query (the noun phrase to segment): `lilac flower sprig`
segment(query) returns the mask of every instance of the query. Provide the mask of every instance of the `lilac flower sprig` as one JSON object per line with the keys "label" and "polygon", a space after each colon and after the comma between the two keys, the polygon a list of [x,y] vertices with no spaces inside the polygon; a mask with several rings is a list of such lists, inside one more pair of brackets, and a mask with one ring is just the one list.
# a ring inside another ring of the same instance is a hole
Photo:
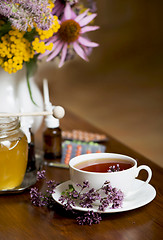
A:
{"label": "lilac flower sprig", "polygon": [[115,209],[121,207],[122,207],[123,199],[124,199],[124,195],[121,190],[116,189],[111,186],[110,182],[106,181],[103,185],[102,187],[97,190],[93,189],[95,188],[88,189],[88,191],[82,191],[86,188],[89,188],[89,184],[88,181],[83,181],[83,185],[79,184],[76,185],[81,189],[78,191],[71,185],[69,185],[69,189],[66,189],[64,192],[63,191],[59,200],[64,206],[66,210],[72,210],[74,206],[78,205],[84,208],[92,208],[94,203],[97,201],[101,202],[100,203],[98,209],[98,210],[103,212],[107,209],[105,208]]}
{"label": "lilac flower sprig", "polygon": [[76,219],[79,225],[86,225],[99,224],[102,219],[101,216],[102,215],[96,212],[90,211],[87,212],[82,215],[77,217]]}
{"label": "lilac flower sprig", "polygon": [[32,204],[38,207],[46,206],[49,207],[53,206],[54,201],[52,197],[52,193],[56,192],[55,191],[55,187],[59,184],[55,181],[53,180],[47,180],[45,174],[46,173],[45,170],[42,170],[37,172],[37,181],[44,180],[42,179],[46,180],[47,188],[45,193],[40,192],[38,188],[34,187],[35,188],[31,188],[30,193],[30,197]]}
{"label": "lilac flower sprig", "polygon": [[119,164],[115,164],[117,165],[110,166],[108,170],[108,172],[116,172],[121,171]]}
{"label": "lilac flower sprig", "polygon": [[[99,224],[102,219],[100,213],[88,209],[93,208],[93,204],[97,201],[99,201],[99,205],[98,210],[105,213],[106,208],[114,209],[122,207],[123,199],[124,199],[124,195],[121,190],[116,189],[111,186],[110,182],[106,181],[102,186],[102,187],[97,190],[93,188],[90,189],[89,182],[84,180],[83,184],[76,184],[78,189],[77,191],[70,183],[67,190],[66,188],[61,194],[59,200],[66,210],[71,211],[76,218],[78,224],[83,225],[88,224],[86,225]],[[37,187],[31,188],[30,195],[31,201],[33,205],[40,207],[46,206],[52,208],[54,205],[54,200],[52,197],[52,193],[54,193],[55,189],[58,184],[53,180],[47,180],[45,174],[45,170],[41,170],[43,171],[38,171],[37,176],[38,181],[42,180],[46,180],[47,188],[45,193],[40,192]],[[80,213],[73,211],[73,207],[77,206],[78,205],[89,210],[85,213],[80,212]]]}

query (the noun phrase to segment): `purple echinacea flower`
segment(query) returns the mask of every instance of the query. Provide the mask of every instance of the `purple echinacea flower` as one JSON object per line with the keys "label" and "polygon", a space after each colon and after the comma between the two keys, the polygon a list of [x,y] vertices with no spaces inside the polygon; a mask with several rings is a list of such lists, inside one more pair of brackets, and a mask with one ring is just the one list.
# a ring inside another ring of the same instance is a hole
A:
{"label": "purple echinacea flower", "polygon": [[92,42],[87,38],[82,36],[84,34],[90,31],[93,31],[99,28],[98,26],[86,26],[98,15],[94,13],[95,14],[88,15],[89,8],[84,12],[78,15],[75,14],[68,3],[67,3],[62,17],[60,22],[60,28],[58,32],[54,34],[51,38],[46,41],[46,44],[53,43],[53,47],[51,51],[47,50],[44,54],[39,55],[38,59],[41,59],[46,56],[48,56],[47,58],[47,62],[52,60],[61,53],[61,59],[58,67],[62,67],[66,58],[68,51],[68,47],[72,46],[74,50],[80,57],[86,61],[88,61],[88,57],[87,57],[90,51],[90,48],[97,47],[99,44]]}
{"label": "purple echinacea flower", "polygon": [[58,16],[59,18],[62,14],[64,10],[66,3],[70,3],[68,4],[73,5],[79,1],[77,0],[56,0],[54,3],[55,5],[53,9],[52,10],[52,14]]}

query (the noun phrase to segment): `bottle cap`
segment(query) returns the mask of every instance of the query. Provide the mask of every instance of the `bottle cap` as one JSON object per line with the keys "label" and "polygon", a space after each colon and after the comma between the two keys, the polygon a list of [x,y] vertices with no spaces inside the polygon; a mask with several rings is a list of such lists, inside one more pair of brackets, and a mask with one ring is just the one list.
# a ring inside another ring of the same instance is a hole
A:
{"label": "bottle cap", "polygon": [[[51,111],[52,113],[54,108],[49,100],[49,92],[47,79],[44,79],[43,81],[43,85],[44,101],[44,107],[46,111]],[[55,128],[59,127],[59,119],[58,119],[51,115],[49,115],[45,117],[45,123],[48,129],[49,128]]]}
{"label": "bottle cap", "polygon": [[[49,128],[55,128],[59,127],[59,119],[56,118],[51,115],[49,115],[45,117],[45,123],[48,129]],[[46,110],[51,111],[53,109],[53,108],[52,106],[51,110],[50,109],[46,109]]]}

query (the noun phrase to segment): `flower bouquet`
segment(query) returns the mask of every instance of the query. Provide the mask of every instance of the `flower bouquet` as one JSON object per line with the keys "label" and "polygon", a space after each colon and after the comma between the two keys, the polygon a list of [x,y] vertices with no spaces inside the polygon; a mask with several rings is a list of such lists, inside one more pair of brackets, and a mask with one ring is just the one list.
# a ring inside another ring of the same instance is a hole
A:
{"label": "flower bouquet", "polygon": [[[23,68],[24,64],[27,70],[26,73],[28,81],[31,74],[33,74],[37,61],[46,57],[46,62],[51,61],[57,58],[59,59],[59,67],[63,66],[64,62],[74,57],[76,54],[86,61],[88,61],[88,57],[93,47],[98,47],[97,43],[91,41],[87,38],[86,33],[97,29],[100,27],[90,25],[96,16],[96,9],[94,1],[88,1],[89,8],[84,8],[78,0],[10,0],[0,0],[0,66],[7,72],[11,74],[14,73]],[[30,84],[28,84],[29,89],[30,91]]]}

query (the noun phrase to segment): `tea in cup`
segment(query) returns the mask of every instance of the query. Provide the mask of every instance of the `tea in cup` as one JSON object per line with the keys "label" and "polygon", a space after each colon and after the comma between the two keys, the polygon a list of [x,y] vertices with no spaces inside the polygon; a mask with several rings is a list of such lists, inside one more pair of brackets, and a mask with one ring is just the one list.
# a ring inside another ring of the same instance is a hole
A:
{"label": "tea in cup", "polygon": [[94,153],[90,154],[85,154],[75,157],[69,161],[70,176],[70,180],[75,188],[77,183],[81,184],[85,181],[88,181],[90,188],[98,189],[102,187],[102,186],[106,181],[110,181],[111,186],[121,190],[125,196],[130,194],[135,191],[132,187],[136,177],[139,175],[140,170],[145,169],[148,174],[147,180],[142,184],[138,190],[150,181],[152,176],[152,171],[148,166],[144,165],[137,167],[137,161],[131,157],[125,155],[112,153]]}

